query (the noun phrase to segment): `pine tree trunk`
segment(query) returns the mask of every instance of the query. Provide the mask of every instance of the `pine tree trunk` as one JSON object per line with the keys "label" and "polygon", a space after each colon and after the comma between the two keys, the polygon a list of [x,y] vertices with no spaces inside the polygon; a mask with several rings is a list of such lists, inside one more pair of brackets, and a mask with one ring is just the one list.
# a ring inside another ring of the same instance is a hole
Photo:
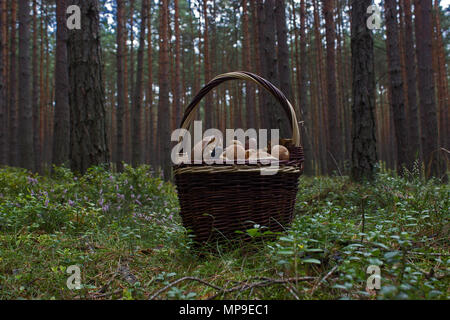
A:
{"label": "pine tree trunk", "polygon": [[175,63],[174,70],[175,68],[174,86],[173,91],[174,89],[174,97],[173,95],[174,103],[174,109],[175,129],[180,125],[181,117],[181,81],[180,76],[181,58],[180,45],[181,39],[180,28],[179,11],[178,0],[174,0],[175,14],[174,20],[175,28]]}
{"label": "pine tree trunk", "polygon": [[143,162],[142,151],[142,139],[141,126],[143,94],[143,78],[144,58],[145,36],[147,13],[148,0],[142,0],[141,17],[138,54],[137,59],[137,69],[135,87],[133,106],[133,114],[132,159],[133,166],[137,166]]}
{"label": "pine tree trunk", "polygon": [[70,105],[71,133],[70,153],[71,169],[76,172],[84,173],[90,166],[108,163],[109,159],[109,153],[107,144],[105,98],[102,77],[102,69],[100,38],[100,25],[99,16],[100,6],[98,0],[71,0],[69,4],[78,5],[81,9],[81,18],[82,30],[69,30],[68,47],[70,90],[69,101]]}
{"label": "pine tree trunk", "polygon": [[448,148],[450,143],[448,134],[450,132],[448,120],[448,87],[447,74],[446,53],[442,34],[440,18],[440,9],[439,0],[435,0],[434,5],[435,16],[437,53],[436,58],[438,66],[438,95],[439,117],[439,141],[440,147]]}
{"label": "pine tree trunk", "polygon": [[[242,52],[243,68],[245,71],[249,71],[252,69],[251,64],[250,39],[248,10],[247,0],[243,0],[243,11],[242,15],[243,35],[243,47]],[[256,128],[256,121],[255,98],[255,89],[253,84],[247,82],[245,85],[245,95],[246,117],[246,122],[247,128]]]}
{"label": "pine tree trunk", "polygon": [[67,62],[67,35],[66,18],[67,0],[62,0],[56,2],[57,18],[57,37],[56,48],[55,71],[55,117],[54,121],[53,162],[56,165],[69,164],[70,148],[70,118],[69,95],[69,80]]}
{"label": "pine tree trunk", "polygon": [[[202,10],[204,22],[203,39],[203,46],[204,68],[204,72],[205,84],[211,80],[211,66],[209,50],[209,43],[208,30],[209,26],[207,4],[207,0],[202,0]],[[211,100],[211,96],[207,95],[205,98],[204,112],[205,116],[205,129],[211,128],[213,116],[213,112]]]}
{"label": "pine tree trunk", "polygon": [[[129,62],[129,83],[128,81],[129,86],[128,91],[129,89],[130,96],[129,100],[131,101],[134,93],[135,77],[135,66],[134,43],[135,38],[134,29],[134,22],[135,6],[136,0],[129,0],[129,27],[130,35],[129,39],[130,39]],[[130,115],[130,119],[132,122],[132,112],[133,114],[132,107],[131,105]],[[130,149],[132,152],[132,137],[130,136],[131,140],[130,141]],[[132,128],[130,128],[131,134],[132,136]],[[130,158],[132,161],[132,154]]]}
{"label": "pine tree trunk", "polygon": [[3,13],[6,9],[6,1],[2,1],[0,5],[0,166],[6,165],[8,163],[7,156],[7,116],[6,91],[5,68],[6,62],[5,64],[6,57],[4,56],[6,43],[6,38],[4,33],[6,21],[4,20],[5,16]]}
{"label": "pine tree trunk", "polygon": [[11,31],[10,32],[10,59],[9,82],[9,164],[12,166],[18,166],[18,146],[17,135],[18,127],[17,114],[17,68],[16,70],[17,62],[17,40],[16,35],[17,1],[11,1],[10,24]]}
{"label": "pine tree trunk", "polygon": [[[263,77],[269,81],[274,85],[278,87],[279,83],[278,61],[276,53],[276,24],[274,12],[275,6],[275,0],[265,0],[263,7],[263,15],[264,17],[260,34],[262,38],[262,47],[260,52]],[[283,110],[274,100],[272,97],[265,92],[261,92],[262,96],[264,117],[266,119],[265,128],[270,129],[280,129],[280,137],[288,137],[291,133],[291,129]]]}
{"label": "pine tree trunk", "polygon": [[414,46],[414,38],[412,22],[411,7],[411,0],[404,0],[405,30],[405,62],[407,80],[408,112],[407,116],[408,130],[408,166],[411,170],[414,161],[421,158],[420,147],[421,143],[419,133],[419,120],[418,116],[417,93],[416,64],[416,58]]}
{"label": "pine tree trunk", "polygon": [[51,149],[52,144],[50,140],[51,140],[50,130],[49,129],[51,125],[51,120],[50,116],[51,114],[50,101],[52,101],[50,90],[50,80],[49,82],[50,74],[50,41],[48,33],[48,25],[49,21],[47,12],[46,11],[45,26],[45,30],[47,31],[45,37],[45,59],[44,70],[45,74],[44,87],[44,118],[45,126],[43,129],[43,134],[44,138],[43,143],[44,163],[48,165],[51,160]]}
{"label": "pine tree trunk", "polygon": [[[127,43],[129,38],[128,36],[126,15],[124,12],[124,104],[124,120],[123,118],[124,126],[124,161],[127,163],[131,163],[131,126],[130,105],[129,92],[130,94],[129,87],[132,82],[132,80],[130,84],[130,78],[133,79],[129,75],[129,65],[132,64],[132,57],[128,57],[128,47]],[[130,36],[130,44],[131,42],[131,38]],[[132,50],[132,48],[129,49]]]}
{"label": "pine tree trunk", "polygon": [[117,35],[116,33],[117,51],[116,63],[117,69],[117,107],[116,118],[117,140],[116,150],[117,158],[117,169],[119,172],[123,171],[124,151],[124,133],[125,99],[125,84],[124,73],[125,65],[124,67],[125,55],[125,40],[124,36],[125,30],[124,0],[117,0]]}
{"label": "pine tree trunk", "polygon": [[313,138],[312,134],[313,124],[310,120],[310,111],[307,93],[307,54],[306,47],[307,43],[306,34],[306,0],[301,0],[300,5],[300,56],[300,66],[298,72],[301,73],[299,80],[299,102],[300,110],[302,115],[301,120],[304,121],[302,127],[302,139],[305,156],[305,174],[313,174],[313,157],[312,146]]}
{"label": "pine tree trunk", "polygon": [[319,134],[319,142],[318,146],[320,149],[320,156],[321,172],[326,174],[328,171],[328,163],[327,163],[329,143],[328,124],[328,111],[326,103],[327,91],[326,82],[326,78],[324,74],[323,56],[322,39],[320,31],[320,22],[319,9],[317,0],[313,0],[314,28],[315,47],[316,53],[315,58],[316,58],[317,82],[317,97],[318,121],[317,134]]}
{"label": "pine tree trunk", "polygon": [[31,76],[30,53],[30,8],[28,0],[19,0],[19,85],[20,91],[18,109],[19,113],[18,140],[19,165],[29,170],[34,170],[33,134],[33,111],[31,101]]}
{"label": "pine tree trunk", "polygon": [[[291,102],[293,98],[292,93],[292,88],[290,68],[289,53],[289,49],[287,41],[287,34],[288,32],[286,24],[286,15],[285,13],[286,9],[285,5],[284,0],[275,0],[275,11],[274,9],[275,16],[277,36],[277,57],[280,89]],[[286,131],[288,135],[290,134],[289,126]]]}
{"label": "pine tree trunk", "polygon": [[[260,49],[259,37],[257,9],[256,0],[250,0],[251,21],[252,27],[252,34],[251,32],[253,47],[252,58],[252,70],[258,74],[262,75],[261,71],[260,52],[259,47]],[[261,112],[261,103],[257,99],[256,92],[256,88],[254,87],[253,103],[255,107],[255,128],[261,128],[261,120],[262,117]]]}
{"label": "pine tree trunk", "polygon": [[366,179],[370,180],[374,178],[374,170],[377,160],[376,141],[375,116],[374,112],[375,104],[375,79],[373,41],[372,35],[366,24],[368,18],[367,9],[371,4],[372,0],[351,0],[351,36],[353,83],[353,94],[352,117],[353,122],[352,137],[352,176],[354,180],[359,181]]}
{"label": "pine tree trunk", "polygon": [[403,78],[402,74],[399,41],[399,35],[397,17],[396,0],[385,0],[385,10],[387,34],[387,53],[390,84],[392,109],[394,118],[394,129],[397,147],[397,172],[401,173],[403,169],[408,163],[408,150],[407,129],[405,118],[405,106],[403,86]]}
{"label": "pine tree trunk", "polygon": [[438,159],[439,154],[438,145],[438,128],[436,108],[432,62],[432,35],[431,0],[417,0],[415,4],[415,13],[416,17],[415,22],[418,74],[418,78],[420,102],[421,130],[422,155],[426,171],[426,176],[440,176],[440,171]]}
{"label": "pine tree trunk", "polygon": [[336,65],[335,61],[336,57],[335,50],[335,39],[334,4],[334,0],[327,0],[323,2],[323,10],[325,19],[326,29],[327,56],[326,60],[327,72],[326,70],[327,90],[328,120],[329,138],[329,145],[327,157],[327,161],[328,173],[331,174],[334,170],[341,171],[340,167],[342,159],[342,147],[340,125],[340,116],[338,108],[338,103],[336,89]]}
{"label": "pine tree trunk", "polygon": [[32,1],[33,20],[33,32],[32,55],[32,95],[33,129],[33,142],[35,167],[36,171],[40,171],[40,160],[41,156],[39,134],[39,90],[38,67],[38,49],[37,38],[38,34],[37,17],[37,0]]}
{"label": "pine tree trunk", "polygon": [[163,170],[164,178],[169,180],[171,176],[170,144],[170,120],[169,115],[170,111],[169,94],[169,85],[170,85],[168,76],[169,64],[168,46],[169,42],[168,35],[168,16],[169,12],[168,5],[168,0],[162,0],[160,8],[160,40],[159,63],[158,73],[159,81],[158,121],[159,145],[159,152],[160,164]]}
{"label": "pine tree trunk", "polygon": [[148,6],[148,10],[147,29],[148,29],[147,36],[147,44],[148,42],[147,55],[148,78],[147,87],[147,112],[148,116],[147,123],[147,131],[146,135],[148,142],[146,145],[147,155],[146,153],[147,162],[154,166],[155,162],[154,160],[154,156],[156,153],[156,147],[155,149],[156,142],[153,121],[155,114],[154,110],[157,108],[153,106],[153,58],[152,49],[153,51],[152,42],[152,26],[151,22],[152,17],[151,13],[151,9],[152,0]]}
{"label": "pine tree trunk", "polygon": [[41,1],[40,8],[41,15],[40,24],[40,48],[39,71],[39,149],[41,154],[40,158],[41,162],[41,167],[44,167],[45,159],[45,151],[44,147],[45,131],[45,103],[44,80],[45,71],[44,66],[45,53],[44,55],[45,38],[46,32],[44,32],[44,20],[46,20],[45,7]]}

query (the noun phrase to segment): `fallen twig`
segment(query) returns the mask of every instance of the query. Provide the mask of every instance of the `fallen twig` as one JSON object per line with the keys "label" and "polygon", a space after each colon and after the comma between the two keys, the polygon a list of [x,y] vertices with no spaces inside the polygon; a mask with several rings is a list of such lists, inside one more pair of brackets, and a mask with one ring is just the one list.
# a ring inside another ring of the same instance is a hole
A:
{"label": "fallen twig", "polygon": [[284,284],[303,281],[309,281],[317,279],[316,277],[303,277],[283,279],[275,279],[267,278],[261,277],[263,278],[254,278],[254,280],[261,280],[260,282],[250,283],[246,281],[242,284],[228,289],[224,289],[220,292],[213,296],[208,299],[211,300],[215,298],[221,294],[224,294],[239,291],[243,291],[259,287],[263,287],[272,285],[277,284]]}
{"label": "fallen twig", "polygon": [[223,288],[216,286],[205,281],[201,279],[193,277],[183,277],[170,283],[166,286],[161,289],[158,290],[149,297],[149,300],[153,300],[154,299],[159,295],[170,288],[181,282],[188,280],[192,281],[196,281],[213,288],[217,290],[223,290]]}
{"label": "fallen twig", "polygon": [[297,293],[298,293],[296,289],[295,289],[291,283],[288,283],[284,284],[284,287],[293,295],[296,300],[300,300],[300,299]]}
{"label": "fallen twig", "polygon": [[[263,277],[254,278],[243,282],[231,288],[224,288],[220,287],[198,278],[192,277],[184,277],[169,283],[169,284],[150,295],[149,300],[153,300],[161,294],[177,284],[184,281],[195,281],[203,284],[219,291],[214,295],[209,298],[210,300],[215,298],[221,294],[224,294],[239,291],[243,291],[259,287],[269,286],[275,284],[286,284],[294,282],[316,280],[316,277],[303,277],[295,278],[279,279],[275,279]],[[254,280],[252,281],[259,280],[259,282],[250,283],[248,282]]]}
{"label": "fallen twig", "polygon": [[117,294],[123,292],[123,289],[119,289],[117,290],[116,290],[112,292],[102,294],[94,295],[90,296],[94,299],[103,298]]}
{"label": "fallen twig", "polygon": [[319,281],[315,284],[311,291],[311,295],[313,295],[316,290],[317,290],[321,283],[323,283],[325,281],[337,270],[338,266],[339,265],[336,265]]}

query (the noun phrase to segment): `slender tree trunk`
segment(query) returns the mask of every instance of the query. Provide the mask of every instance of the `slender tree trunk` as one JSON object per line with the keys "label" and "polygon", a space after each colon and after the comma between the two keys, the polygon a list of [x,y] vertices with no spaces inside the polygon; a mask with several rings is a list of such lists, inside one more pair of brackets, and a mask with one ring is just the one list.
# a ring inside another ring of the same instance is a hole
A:
{"label": "slender tree trunk", "polygon": [[408,112],[407,116],[408,130],[408,168],[412,169],[413,162],[421,157],[420,149],[419,122],[418,114],[417,95],[416,64],[416,58],[414,46],[414,37],[411,10],[411,0],[404,0],[405,30],[405,62],[407,80]]}
{"label": "slender tree trunk", "polygon": [[31,101],[31,79],[30,56],[30,8],[28,0],[19,0],[19,86],[21,94],[19,96],[19,114],[20,118],[19,123],[18,145],[19,161],[19,165],[29,170],[34,170],[33,134],[33,111]]}
{"label": "slender tree trunk", "polygon": [[[261,48],[260,52],[261,56],[261,63],[263,76],[269,81],[276,86],[279,86],[279,77],[278,64],[276,52],[276,24],[274,12],[275,6],[275,0],[265,0],[263,7],[263,11],[261,15],[264,17],[262,24],[262,30],[260,30],[261,42]],[[269,96],[266,92],[262,92],[263,107],[262,111],[266,120],[264,127],[271,129],[280,129],[280,137],[288,137],[291,133],[291,129],[283,110],[280,106],[276,104],[273,98]]]}
{"label": "slender tree trunk", "polygon": [[320,22],[319,9],[317,0],[313,0],[314,28],[315,45],[317,50],[316,59],[318,78],[318,103],[317,107],[319,112],[319,124],[318,133],[320,136],[320,158],[322,173],[329,173],[327,160],[328,156],[327,151],[329,148],[328,117],[328,109],[326,105],[327,90],[326,83],[326,78],[324,74],[323,56],[322,41],[320,30]]}
{"label": "slender tree trunk", "polygon": [[44,55],[46,31],[44,33],[44,26],[47,27],[44,21],[46,18],[46,9],[44,5],[41,0],[40,9],[41,14],[40,25],[40,50],[39,73],[39,149],[41,154],[40,158],[41,162],[41,167],[43,167],[45,162],[45,147],[44,143],[45,135],[45,123],[46,119],[45,114],[45,98],[44,81],[45,69],[44,65],[45,53]]}
{"label": "slender tree trunk", "polygon": [[6,43],[6,38],[4,33],[6,22],[4,19],[5,15],[3,14],[6,9],[6,1],[2,1],[0,5],[0,166],[8,164],[6,146],[7,148],[7,116],[6,91],[5,68],[6,62],[5,64],[6,57],[4,56]]}
{"label": "slender tree trunk", "polygon": [[117,169],[119,172],[123,171],[124,151],[124,126],[125,92],[124,65],[126,45],[124,36],[125,30],[124,0],[117,0],[117,39],[116,37],[117,45],[117,57],[116,61],[117,71],[117,112],[116,116],[117,142],[116,148],[117,152]]}
{"label": "slender tree trunk", "polygon": [[[260,59],[260,54],[259,47],[260,49],[259,37],[257,9],[256,0],[250,0],[251,21],[252,29],[251,37],[253,46],[249,46],[253,48],[252,55],[253,59],[251,59],[252,63],[252,70],[258,74],[262,74],[260,68],[261,64]],[[257,100],[256,92],[256,88],[254,85],[254,92],[253,101],[255,108],[255,128],[261,128],[261,117],[262,119],[261,110],[261,105],[259,100]]]}
{"label": "slender tree trunk", "polygon": [[277,56],[280,89],[286,96],[291,101],[293,97],[292,92],[292,86],[290,72],[289,53],[289,49],[287,41],[287,34],[288,32],[286,24],[286,15],[285,13],[286,9],[284,0],[275,0],[275,11],[274,9],[275,16],[277,36]]}
{"label": "slender tree trunk", "polygon": [[175,81],[173,90],[174,90],[174,109],[175,129],[180,125],[182,109],[181,111],[181,81],[180,77],[181,59],[180,44],[181,40],[179,11],[178,0],[174,0],[175,14],[174,20],[175,28],[175,67],[174,65],[175,73],[175,78],[174,76]]}
{"label": "slender tree trunk", "polygon": [[440,18],[440,7],[439,0],[435,0],[434,5],[436,32],[436,42],[437,50],[436,58],[438,66],[437,70],[438,72],[438,88],[439,124],[439,143],[441,147],[448,148],[450,143],[448,134],[450,133],[448,118],[448,111],[449,107],[448,102],[448,87],[447,72],[446,53],[443,41]]}
{"label": "slender tree trunk", "polygon": [[109,154],[107,143],[105,99],[102,77],[102,69],[100,39],[100,25],[99,16],[100,6],[98,0],[70,0],[70,4],[77,5],[81,8],[81,16],[82,30],[69,30],[68,47],[69,75],[70,83],[70,98],[71,140],[70,157],[72,171],[83,173],[91,166],[107,163]]}
{"label": "slender tree trunk", "polygon": [[420,103],[421,127],[422,155],[426,170],[426,176],[440,176],[438,141],[438,129],[434,85],[432,62],[432,24],[431,9],[432,7],[431,0],[417,0],[415,4],[415,13],[416,17],[415,22],[416,44],[417,52],[418,76]]}
{"label": "slender tree trunk", "polygon": [[297,113],[301,120],[303,120],[302,113],[300,107],[300,101],[299,103],[300,98],[299,91],[301,83],[300,58],[299,60],[299,31],[296,20],[297,18],[296,10],[294,1],[290,0],[290,4],[291,10],[290,18],[293,29],[293,40],[290,41],[294,43],[293,44],[291,60],[292,65],[296,64],[295,65],[295,81],[293,76],[292,85],[292,90],[295,102],[295,108]]}
{"label": "slender tree trunk", "polygon": [[399,42],[399,37],[397,17],[396,0],[385,0],[387,39],[387,53],[391,93],[392,99],[392,108],[394,119],[394,128],[397,146],[397,170],[400,174],[403,170],[403,166],[406,166],[408,162],[408,149],[407,130],[405,118],[405,107],[403,85],[403,81],[401,65]]}
{"label": "slender tree trunk", "polygon": [[[129,88],[128,88],[130,95],[134,94],[135,76],[135,66],[134,43],[135,38],[134,27],[134,22],[135,6],[136,0],[129,0],[129,27],[130,35],[129,39],[130,39],[129,62]],[[132,142],[130,141],[130,146],[132,150]],[[132,110],[130,110],[131,116],[132,119]],[[128,99],[131,100],[132,96]],[[131,127],[131,131],[133,130]]]}
{"label": "slender tree trunk", "polygon": [[326,74],[327,86],[328,123],[329,135],[329,145],[327,159],[328,174],[337,169],[339,172],[342,159],[342,146],[340,124],[340,116],[338,108],[338,103],[336,89],[336,65],[335,42],[336,38],[334,16],[334,0],[327,0],[323,2],[323,10],[325,18],[326,30],[327,56],[327,70]]}
{"label": "slender tree trunk", "polygon": [[58,165],[69,165],[70,147],[70,118],[69,95],[69,83],[67,51],[67,33],[66,20],[67,0],[61,0],[56,2],[57,18],[57,33],[56,48],[55,71],[55,110],[53,148],[53,164]]}
{"label": "slender tree trunk", "polygon": [[[202,0],[203,17],[204,21],[203,44],[204,68],[205,83],[211,81],[211,66],[209,50],[209,39],[208,32],[209,24],[208,19],[207,0]],[[213,112],[211,98],[208,94],[205,98],[205,106],[204,104],[205,112],[205,129],[212,127]]]}
{"label": "slender tree trunk", "polygon": [[[258,62],[259,62],[258,67],[259,74],[264,77],[266,77],[267,72],[266,70],[264,42],[264,22],[265,18],[264,5],[264,0],[256,0],[256,12],[255,10],[257,16],[256,21],[257,40]],[[266,100],[269,98],[268,95],[260,90],[258,90],[258,100],[260,116],[260,128],[267,128],[269,123],[269,118],[268,113],[266,108],[267,106]]]}
{"label": "slender tree trunk", "polygon": [[17,62],[17,40],[16,36],[17,24],[17,1],[11,1],[10,24],[11,31],[10,34],[10,55],[9,88],[9,164],[13,166],[18,165],[18,153],[17,128],[18,124],[17,117],[17,68],[16,70]]}
{"label": "slender tree trunk", "polygon": [[133,166],[137,166],[143,162],[142,153],[142,137],[141,128],[143,89],[143,79],[144,57],[145,37],[145,33],[147,21],[147,12],[148,0],[143,0],[141,10],[141,24],[137,62],[137,70],[135,87],[133,109],[133,126],[132,159]]}
{"label": "slender tree trunk", "polygon": [[[247,0],[243,0],[243,11],[242,15],[243,35],[243,51],[242,49],[243,57],[242,56],[243,62],[244,70],[249,71],[252,69],[251,64],[250,39],[248,10]],[[247,82],[245,85],[245,95],[246,117],[246,122],[247,128],[256,128],[256,119],[255,96],[255,88],[253,84]]]}
{"label": "slender tree trunk", "polygon": [[[124,44],[125,42],[124,51],[124,99],[125,103],[124,108],[124,161],[127,163],[131,163],[131,120],[130,111],[131,107],[130,105],[129,92],[130,94],[129,88],[132,84],[133,77],[129,76],[131,71],[129,65],[133,66],[132,55],[128,58],[128,47],[127,43],[128,39],[128,35],[126,26],[126,18],[124,18],[124,27],[125,25],[124,34]],[[130,35],[130,52],[132,52],[132,47],[134,39],[134,35]]]}
{"label": "slender tree trunk", "polygon": [[169,153],[170,151],[170,137],[169,100],[169,85],[170,85],[168,76],[169,64],[169,58],[168,54],[169,50],[168,46],[169,42],[168,35],[168,16],[169,12],[168,5],[168,0],[162,0],[160,10],[160,33],[159,70],[158,69],[159,82],[159,91],[158,114],[159,149],[160,157],[160,162],[163,169],[164,179],[170,179],[171,175],[171,162]]}
{"label": "slender tree trunk", "polygon": [[306,33],[306,0],[301,0],[300,5],[300,67],[298,71],[301,74],[299,78],[299,105],[302,116],[301,118],[304,122],[302,126],[302,140],[304,149],[306,166],[305,167],[305,173],[309,174],[313,174],[313,169],[312,138],[312,122],[309,116],[310,112],[307,93],[307,52],[306,48],[307,44]]}
{"label": "slender tree trunk", "polygon": [[338,15],[336,24],[337,28],[337,79],[339,94],[338,93],[339,101],[339,108],[341,115],[342,125],[341,132],[342,138],[341,142],[342,150],[342,160],[345,161],[350,158],[350,149],[351,144],[350,140],[351,132],[351,118],[348,106],[349,102],[348,93],[348,82],[346,69],[347,61],[345,36],[343,22],[344,1],[338,0],[337,3],[337,15]]}
{"label": "slender tree trunk", "polygon": [[146,135],[148,140],[146,147],[147,153],[147,162],[153,166],[155,165],[155,161],[154,157],[157,151],[155,147],[156,145],[155,132],[153,122],[156,112],[154,111],[156,108],[153,104],[153,56],[152,49],[153,51],[152,40],[152,26],[151,22],[152,17],[151,13],[151,9],[152,0],[148,7],[148,11],[147,28],[148,30],[147,35],[147,41],[148,45],[147,52],[148,77],[147,90],[147,108],[148,113],[147,126],[148,130]]}
{"label": "slender tree trunk", "polygon": [[51,153],[52,147],[50,131],[49,129],[51,125],[51,107],[50,107],[52,99],[51,91],[50,76],[50,41],[48,33],[49,28],[48,27],[49,19],[46,11],[45,26],[45,30],[47,30],[45,37],[45,61],[44,68],[45,72],[44,91],[44,107],[45,121],[44,134],[44,140],[43,151],[45,156],[44,161],[48,165],[51,161]]}
{"label": "slender tree trunk", "polygon": [[33,0],[32,4],[33,6],[33,33],[32,56],[32,98],[33,120],[33,145],[34,151],[35,169],[40,172],[41,155],[40,146],[39,123],[39,89],[38,66],[38,49],[37,38],[38,34],[37,17],[37,0]]}
{"label": "slender tree trunk", "polygon": [[352,139],[352,176],[354,180],[360,181],[366,179],[373,179],[375,166],[377,161],[376,140],[375,117],[374,111],[375,103],[375,74],[374,65],[373,38],[371,32],[367,27],[366,23],[368,18],[367,9],[371,4],[372,0],[351,0],[351,22],[353,85],[353,95],[352,118],[353,122]]}

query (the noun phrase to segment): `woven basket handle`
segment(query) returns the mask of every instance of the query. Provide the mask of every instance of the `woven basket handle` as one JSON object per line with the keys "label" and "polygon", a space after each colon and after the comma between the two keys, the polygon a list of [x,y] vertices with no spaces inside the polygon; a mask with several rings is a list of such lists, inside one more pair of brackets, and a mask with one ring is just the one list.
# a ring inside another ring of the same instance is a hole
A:
{"label": "woven basket handle", "polygon": [[292,141],[295,146],[299,147],[301,143],[298,123],[294,109],[292,105],[281,91],[268,81],[253,73],[242,71],[237,72],[232,72],[219,75],[213,79],[198,92],[186,109],[181,124],[181,129],[188,129],[195,116],[195,111],[198,109],[200,100],[214,88],[224,82],[231,80],[238,79],[252,81],[265,89],[273,95],[281,105],[289,118],[293,132]]}

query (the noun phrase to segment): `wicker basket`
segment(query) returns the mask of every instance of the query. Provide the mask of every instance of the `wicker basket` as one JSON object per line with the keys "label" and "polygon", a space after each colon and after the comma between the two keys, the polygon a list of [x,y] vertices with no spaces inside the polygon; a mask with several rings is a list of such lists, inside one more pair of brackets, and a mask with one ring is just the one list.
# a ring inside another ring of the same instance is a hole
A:
{"label": "wicker basket", "polygon": [[232,240],[246,238],[245,231],[254,227],[255,224],[266,227],[271,231],[276,232],[283,231],[292,222],[299,177],[303,171],[303,151],[300,145],[300,137],[298,124],[294,109],[283,93],[269,82],[258,76],[248,72],[233,72],[217,76],[200,91],[187,108],[182,121],[181,128],[188,129],[201,99],[216,86],[228,80],[241,79],[254,82],[271,93],[279,102],[288,116],[293,130],[292,144],[289,148],[290,154],[290,161],[279,161],[279,171],[274,175],[261,175],[261,170],[267,170],[267,164],[251,164],[247,162],[243,164],[187,164],[175,165],[173,169],[181,210],[180,212],[185,229],[191,230],[197,243],[203,243],[218,239],[227,239]]}

